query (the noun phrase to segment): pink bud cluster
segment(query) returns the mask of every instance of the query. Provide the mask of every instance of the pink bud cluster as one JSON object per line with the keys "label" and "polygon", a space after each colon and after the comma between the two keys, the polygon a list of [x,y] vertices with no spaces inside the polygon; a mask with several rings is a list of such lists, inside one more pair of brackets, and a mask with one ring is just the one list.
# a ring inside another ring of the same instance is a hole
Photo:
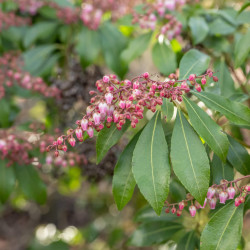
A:
{"label": "pink bud cluster", "polygon": [[0,9],[0,32],[5,29],[8,29],[9,27],[16,26],[22,26],[30,24],[30,20],[29,18],[25,18],[17,15],[13,12],[2,12]]}
{"label": "pink bud cluster", "polygon": [[29,73],[22,70],[23,63],[18,52],[8,52],[0,57],[0,100],[5,94],[5,89],[11,87],[15,84],[17,84],[23,88],[37,92],[47,97],[53,97],[60,98],[60,90],[55,87],[50,87],[44,82],[42,78],[38,77],[32,77]]}
{"label": "pink bud cluster", "polygon": [[[227,200],[234,199],[237,190],[239,191],[239,195],[235,200],[235,206],[237,207],[241,204],[245,202],[245,199],[248,194],[250,194],[250,184],[243,186],[240,188],[238,187],[237,182],[241,181],[241,180],[246,178],[250,178],[250,175],[248,175],[233,181],[221,180],[221,183],[218,185],[215,184],[210,187],[209,188],[207,194],[207,198],[205,198],[204,204],[201,206],[196,199],[194,202],[194,197],[189,194],[187,194],[187,199],[182,201],[178,203],[174,203],[170,204],[166,201],[167,207],[165,211],[167,213],[171,212],[170,211],[174,214],[176,213],[177,216],[180,216],[185,206],[188,206],[188,203],[190,200],[191,204],[189,207],[189,211],[192,217],[194,217],[198,209],[204,209],[208,201],[209,205],[212,210],[216,208],[217,201],[222,204],[225,204]],[[176,210],[175,206],[178,206],[178,210]]]}
{"label": "pink bud cluster", "polygon": [[38,0],[16,0],[17,5],[18,3],[19,8],[22,13],[28,13],[33,16],[34,15],[36,15],[38,10],[42,7],[44,6],[45,2],[46,1]]}
{"label": "pink bud cluster", "polygon": [[[150,78],[149,74],[147,72],[131,80],[127,80],[119,81],[115,75],[104,76],[104,77],[96,82],[97,91],[90,91],[90,94],[95,96],[91,98],[91,105],[87,107],[86,113],[83,117],[82,120],[76,121],[77,128],[68,130],[66,135],[61,136],[48,147],[48,151],[55,147],[55,156],[59,155],[58,150],[68,151],[67,150],[66,140],[73,148],[76,143],[76,137],[81,143],[85,132],[90,138],[94,136],[94,129],[98,132],[103,129],[105,124],[109,128],[113,121],[119,131],[128,119],[131,123],[131,127],[135,128],[139,120],[143,118],[143,113],[145,108],[154,112],[156,111],[156,106],[163,104],[163,98],[167,98],[173,101],[177,101],[181,102],[183,93],[188,93],[190,89],[187,83],[189,79],[179,80],[175,74],[170,74],[168,80],[163,82],[154,80]],[[204,75],[198,76],[195,75],[195,80],[204,78],[214,73],[209,69]]]}

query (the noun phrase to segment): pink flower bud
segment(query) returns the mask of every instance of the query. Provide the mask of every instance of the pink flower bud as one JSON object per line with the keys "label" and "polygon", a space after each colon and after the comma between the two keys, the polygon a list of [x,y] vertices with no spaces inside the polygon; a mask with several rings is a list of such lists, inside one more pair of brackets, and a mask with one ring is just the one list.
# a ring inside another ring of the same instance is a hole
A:
{"label": "pink flower bud", "polygon": [[226,200],[227,200],[228,196],[227,192],[223,191],[219,193],[219,195],[220,203],[225,204]]}
{"label": "pink flower bud", "polygon": [[179,204],[179,210],[183,210],[183,209],[185,205],[183,201],[182,200]]}
{"label": "pink flower bud", "polygon": [[90,138],[92,138],[94,134],[93,128],[91,127],[90,126],[87,130],[87,134],[88,134]]}
{"label": "pink flower bud", "polygon": [[59,156],[59,152],[57,151],[55,151],[54,154],[55,157],[58,157]]}
{"label": "pink flower bud", "polygon": [[113,94],[111,93],[107,93],[106,92],[105,97],[107,104],[111,104],[113,99]]}
{"label": "pink flower bud", "polygon": [[234,187],[228,187],[227,190],[228,195],[228,199],[234,199],[235,194],[235,190]]}
{"label": "pink flower bud", "polygon": [[63,136],[62,138],[61,136],[57,138],[57,144],[60,145],[63,143]]}
{"label": "pink flower bud", "polygon": [[168,208],[166,208],[165,211],[165,213],[170,213],[170,209]]}
{"label": "pink flower bud", "polygon": [[112,116],[114,111],[114,106],[112,105],[110,106],[108,106],[107,110],[107,114],[108,116]]}
{"label": "pink flower bud", "polygon": [[123,109],[127,108],[126,107],[126,102],[124,101],[120,101],[119,103],[119,107]]}
{"label": "pink flower bud", "polygon": [[206,78],[204,76],[201,80],[202,85],[205,85],[206,83]]}
{"label": "pink flower bud", "polygon": [[88,126],[88,120],[86,119],[82,119],[81,124],[82,130],[85,131],[87,130]]}
{"label": "pink flower bud", "polygon": [[75,146],[76,141],[72,136],[69,140],[70,145],[73,147]]}
{"label": "pink flower bud", "polygon": [[88,106],[86,110],[87,115],[90,115],[93,110],[93,107],[92,106]]}
{"label": "pink flower bud", "polygon": [[126,101],[126,108],[129,109],[131,107],[132,103],[132,101]]}
{"label": "pink flower bud", "polygon": [[125,87],[126,86],[132,86],[132,84],[130,80],[124,80]]}
{"label": "pink flower bud", "polygon": [[150,77],[149,76],[149,74],[150,73],[147,72],[143,73],[143,77],[146,78]]}
{"label": "pink flower bud", "polygon": [[194,217],[196,213],[196,207],[192,205],[189,207],[189,210],[192,217]]}
{"label": "pink flower bud", "polygon": [[101,114],[102,114],[106,115],[108,107],[106,103],[102,102],[100,102],[98,106]]}
{"label": "pink flower bud", "polygon": [[67,151],[67,147],[68,146],[64,145],[63,144],[62,149],[65,153]]}
{"label": "pink flower bud", "polygon": [[202,207],[201,205],[201,208],[205,208],[207,202],[207,198],[206,197],[203,205]]}
{"label": "pink flower bud", "polygon": [[100,113],[94,113],[93,116],[94,121],[95,125],[99,125],[100,123],[101,117]]}
{"label": "pink flower bud", "polygon": [[77,128],[75,131],[75,133],[78,139],[81,139],[83,134],[82,133],[82,129],[81,128]]}
{"label": "pink flower bud", "polygon": [[212,187],[209,187],[207,194],[207,198],[210,199],[212,199],[214,195],[216,190]]}
{"label": "pink flower bud", "polygon": [[51,164],[53,162],[53,158],[51,156],[47,156],[46,159],[46,164]]}
{"label": "pink flower bud", "polygon": [[175,214],[176,212],[176,208],[174,207],[173,206],[171,210],[172,214]]}
{"label": "pink flower bud", "polygon": [[235,206],[238,207],[241,203],[240,198],[238,196],[235,200]]}
{"label": "pink flower bud", "polygon": [[182,212],[181,210],[177,210],[176,214],[178,217],[181,216]]}
{"label": "pink flower bud", "polygon": [[195,89],[199,92],[201,92],[201,87],[197,82],[195,85]]}
{"label": "pink flower bud", "polygon": [[248,192],[250,192],[250,185],[246,185],[244,189]]}
{"label": "pink flower bud", "polygon": [[141,94],[141,91],[138,89],[134,89],[133,91],[133,95],[137,96]]}
{"label": "pink flower bud", "polygon": [[138,81],[134,81],[136,82],[133,82],[133,89],[138,89],[140,85]]}
{"label": "pink flower bud", "polygon": [[196,75],[195,74],[191,74],[188,79],[190,80],[188,81],[194,81],[196,77]]}
{"label": "pink flower bud", "polygon": [[217,200],[214,196],[214,198],[212,198],[209,202],[210,207],[211,209],[215,209]]}
{"label": "pink flower bud", "polygon": [[108,83],[109,81],[109,77],[105,75],[104,77],[103,75],[103,81],[104,83]]}
{"label": "pink flower bud", "polygon": [[1,150],[6,146],[6,142],[4,140],[0,140],[0,150]]}
{"label": "pink flower bud", "polygon": [[218,77],[214,76],[213,76],[213,80],[214,82],[218,82]]}

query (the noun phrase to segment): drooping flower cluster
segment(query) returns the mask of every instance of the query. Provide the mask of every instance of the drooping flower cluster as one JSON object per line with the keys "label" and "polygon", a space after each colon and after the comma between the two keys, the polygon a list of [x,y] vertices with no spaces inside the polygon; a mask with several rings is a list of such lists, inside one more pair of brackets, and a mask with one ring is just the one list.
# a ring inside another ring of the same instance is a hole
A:
{"label": "drooping flower cluster", "polygon": [[198,76],[191,74],[188,79],[178,80],[175,74],[170,74],[168,80],[162,82],[151,79],[147,72],[133,79],[132,81],[128,80],[119,81],[115,75],[104,76],[103,79],[97,81],[96,84],[97,89],[100,93],[94,91],[90,91],[90,94],[95,96],[91,98],[91,105],[87,107],[86,113],[81,120],[76,121],[77,127],[76,129],[70,129],[67,131],[67,135],[62,135],[47,148],[48,151],[55,147],[55,156],[59,155],[58,150],[68,151],[67,150],[66,140],[73,147],[75,146],[76,140],[74,136],[82,143],[84,134],[87,133],[89,137],[93,137],[95,130],[99,132],[105,126],[110,127],[113,121],[119,131],[128,119],[131,123],[131,127],[135,128],[139,120],[143,118],[143,112],[145,107],[155,113],[157,105],[162,105],[164,97],[173,101],[177,101],[181,102],[183,93],[188,93],[190,90],[188,83],[195,85],[196,90],[201,92],[201,87],[196,80],[200,79],[202,84],[206,84],[206,77],[213,77],[214,81],[218,80],[213,74],[212,70],[208,70],[204,75]]}
{"label": "drooping flower cluster", "polygon": [[[167,201],[165,202],[167,206],[165,212],[168,213],[171,211],[174,215],[176,213],[177,216],[180,216],[185,206],[188,206],[189,201],[191,204],[189,207],[189,211],[192,217],[194,217],[196,213],[197,209],[201,209],[206,207],[207,201],[208,201],[210,208],[211,209],[215,209],[218,200],[220,204],[225,204],[226,200],[234,199],[237,190],[239,192],[239,196],[235,199],[235,205],[237,208],[240,204],[244,203],[247,195],[250,194],[250,184],[243,186],[240,188],[238,187],[237,182],[241,181],[241,180],[246,178],[250,178],[250,175],[248,175],[233,181],[221,180],[221,183],[218,185],[215,184],[210,187],[209,188],[207,194],[207,199],[206,197],[204,203],[205,204],[201,205],[195,200],[194,202],[194,198],[191,194],[187,194],[187,199],[182,201],[178,203],[169,204]],[[175,208],[178,207],[178,209]]]}
{"label": "drooping flower cluster", "polygon": [[27,72],[23,70],[23,63],[18,52],[8,52],[0,57],[0,100],[5,94],[5,88],[11,87],[15,84],[17,84],[23,88],[36,92],[40,93],[46,97],[53,97],[60,98],[60,92],[58,88],[54,87],[50,87],[44,82],[42,78],[38,77],[33,77]]}

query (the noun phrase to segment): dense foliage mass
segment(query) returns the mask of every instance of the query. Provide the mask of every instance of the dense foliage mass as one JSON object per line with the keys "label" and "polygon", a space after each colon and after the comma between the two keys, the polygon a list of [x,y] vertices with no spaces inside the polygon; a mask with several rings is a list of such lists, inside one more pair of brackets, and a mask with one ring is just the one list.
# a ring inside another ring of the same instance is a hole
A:
{"label": "dense foliage mass", "polygon": [[[178,249],[231,250],[248,248],[250,240],[243,228],[249,224],[250,190],[250,150],[249,132],[250,124],[249,69],[250,36],[249,3],[240,1],[225,2],[172,0],[140,1],[91,0],[87,1],[47,0],[0,0],[0,202],[3,237],[0,241],[7,242],[2,249],[44,249],[65,249],[81,247],[85,249],[101,249],[97,242],[103,235],[102,221],[109,214],[117,217],[118,211],[112,206],[113,202],[124,215],[128,206],[137,213],[132,229],[107,227],[103,249],[127,248],[159,245],[174,246]],[[32,216],[31,236],[36,227],[36,237],[18,241],[19,246],[12,245],[6,226],[8,208],[14,213],[28,211]],[[63,197],[68,196],[84,210],[102,218],[91,223],[92,216],[86,216],[84,223],[70,212],[68,227],[60,232],[60,219],[54,224],[55,215],[51,221],[50,211],[56,214],[66,203],[53,207],[54,195],[58,193]],[[109,185],[112,178],[112,198],[107,198],[111,204],[107,212],[100,212],[101,202],[105,208],[109,203],[98,195],[99,182]],[[92,185],[88,195],[86,185]],[[92,147],[96,137],[96,150]]]}

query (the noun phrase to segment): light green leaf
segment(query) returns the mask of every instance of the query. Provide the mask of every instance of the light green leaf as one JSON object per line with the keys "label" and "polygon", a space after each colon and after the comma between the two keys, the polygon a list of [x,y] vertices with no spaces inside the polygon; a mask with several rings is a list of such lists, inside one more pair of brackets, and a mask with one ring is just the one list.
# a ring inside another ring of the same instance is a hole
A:
{"label": "light green leaf", "polygon": [[148,46],[152,36],[152,32],[149,32],[147,33],[137,37],[132,40],[131,41],[126,49],[122,52],[121,57],[122,61],[129,63],[139,56],[146,50]]}
{"label": "light green leaf", "polygon": [[225,162],[227,155],[229,144],[226,134],[223,133],[221,128],[215,121],[210,118],[210,116],[197,105],[193,102],[184,96],[183,97],[184,101],[186,105],[191,123],[193,127],[196,131],[205,141],[216,154]]}
{"label": "light green leaf", "polygon": [[232,138],[233,137],[228,136],[228,137],[230,144],[227,158],[228,160],[236,170],[240,172],[241,174],[246,175],[250,174],[250,156],[247,151],[242,145]]}
{"label": "light green leaf", "polygon": [[113,183],[112,181],[113,192],[114,198],[118,208],[120,211],[126,205],[131,198],[136,184],[132,171],[132,160],[134,149],[141,133],[141,131],[137,133],[126,147],[119,158],[114,170]]}
{"label": "light green leaf", "polygon": [[206,37],[208,33],[209,29],[209,28],[204,18],[202,17],[197,16],[195,17],[191,17],[189,20],[189,26],[191,30],[193,43],[196,44],[197,44],[203,41]]}
{"label": "light green leaf", "polygon": [[162,126],[160,112],[158,111],[146,126],[141,134],[134,151],[132,163],[132,170],[137,184],[140,190],[143,195],[148,201],[159,216],[163,206],[168,194],[169,189],[170,167],[168,156],[168,148],[164,133]]}
{"label": "light green leaf", "polygon": [[209,185],[210,171],[209,161],[203,144],[198,136],[183,115],[180,110],[178,110],[173,132],[171,143],[171,154],[170,154],[174,172],[181,182],[185,187],[195,198],[202,205],[206,196]]}
{"label": "light green leaf", "polygon": [[8,167],[7,164],[7,162],[3,160],[0,160],[0,200],[3,204],[8,199],[14,188],[15,184],[15,180],[16,180],[14,172],[12,166]]}
{"label": "light green leaf", "polygon": [[174,104],[167,99],[165,97],[163,100],[163,105],[161,107],[163,114],[168,122],[169,121],[172,119],[174,112]]}
{"label": "light green leaf", "polygon": [[210,34],[213,35],[228,35],[234,32],[235,31],[235,27],[234,27],[227,22],[221,19],[222,18],[217,18],[209,24]]}
{"label": "light green leaf", "polygon": [[195,49],[190,49],[182,58],[180,64],[180,74],[179,78],[180,80],[188,78],[190,74],[196,74],[198,75],[206,71],[209,65],[210,61],[210,57],[203,53],[202,53]]}
{"label": "light green leaf", "polygon": [[208,107],[217,111],[224,115],[233,123],[240,126],[245,127],[250,127],[250,109],[240,103],[232,101],[230,99],[214,94],[206,92],[202,92],[192,91],[190,92],[199,98],[199,99],[205,103]]}
{"label": "light green leaf", "polygon": [[123,125],[121,130],[118,130],[115,123],[112,123],[111,127],[110,128],[104,127],[99,133],[97,139],[96,146],[97,160],[97,164],[101,163],[100,162],[112,146],[113,146],[117,143],[129,126],[130,124],[128,120],[124,125]]}
{"label": "light green leaf", "polygon": [[243,210],[244,204],[242,204],[238,207],[234,206],[234,201],[231,202],[224,206],[214,214],[204,229],[201,236],[201,250],[235,250],[241,238],[241,234],[243,222]]}
{"label": "light green leaf", "polygon": [[176,55],[171,48],[164,43],[160,44],[161,43],[156,43],[153,48],[152,51],[152,58],[155,65],[160,72],[165,75],[169,75],[171,73],[175,72],[176,68],[177,68]]}

